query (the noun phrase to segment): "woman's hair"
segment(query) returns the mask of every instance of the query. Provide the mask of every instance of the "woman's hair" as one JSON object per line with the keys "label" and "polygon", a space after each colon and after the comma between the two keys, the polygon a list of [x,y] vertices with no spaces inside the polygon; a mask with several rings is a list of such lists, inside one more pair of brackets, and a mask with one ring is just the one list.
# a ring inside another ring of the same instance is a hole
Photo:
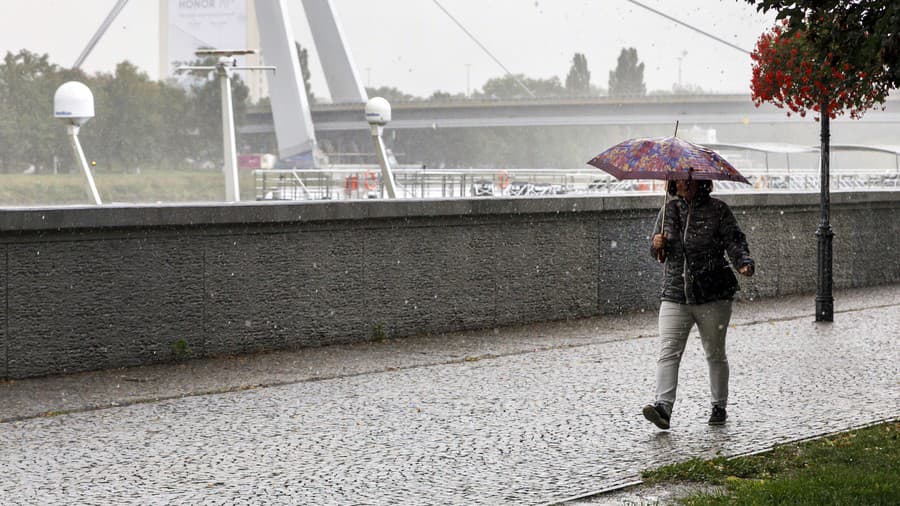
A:
{"label": "woman's hair", "polygon": [[713,180],[698,180],[698,194],[701,194],[707,196],[713,191]]}
{"label": "woman's hair", "polygon": [[666,189],[669,196],[674,197],[677,195],[677,188],[676,181],[674,180],[669,180],[667,185],[667,189]]}
{"label": "woman's hair", "polygon": [[[713,182],[710,180],[697,180],[698,186],[697,194],[706,196],[710,194],[713,190]],[[675,197],[677,194],[677,184],[675,180],[669,180],[667,187],[667,192],[671,197]]]}

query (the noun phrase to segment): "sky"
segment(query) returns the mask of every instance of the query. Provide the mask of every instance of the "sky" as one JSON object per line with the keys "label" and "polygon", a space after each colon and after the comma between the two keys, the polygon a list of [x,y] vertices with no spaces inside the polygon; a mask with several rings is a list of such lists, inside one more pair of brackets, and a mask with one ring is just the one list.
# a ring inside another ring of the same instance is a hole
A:
{"label": "sky", "polygon": [[[750,56],[624,0],[437,0],[511,71],[535,78],[558,77],[563,83],[576,51],[586,55],[593,85],[605,86],[622,47],[634,47],[645,66],[644,78],[648,90],[670,90],[678,82],[716,93],[749,93],[751,61]],[[428,96],[436,90],[459,93],[480,88],[488,79],[505,75],[503,70],[431,0],[332,0],[361,81],[367,86],[393,86],[416,96]],[[2,0],[8,14],[0,18],[0,52],[24,50],[49,54],[51,62],[71,66],[114,4],[116,0]],[[151,78],[159,79],[159,4],[157,0],[130,0],[83,66],[87,72],[111,72],[119,61],[128,60],[147,72]],[[645,4],[749,51],[761,33],[774,24],[774,14],[760,14],[743,0],[640,0]],[[300,0],[288,0],[294,32],[300,44],[311,49],[312,88],[317,97],[329,96]]]}

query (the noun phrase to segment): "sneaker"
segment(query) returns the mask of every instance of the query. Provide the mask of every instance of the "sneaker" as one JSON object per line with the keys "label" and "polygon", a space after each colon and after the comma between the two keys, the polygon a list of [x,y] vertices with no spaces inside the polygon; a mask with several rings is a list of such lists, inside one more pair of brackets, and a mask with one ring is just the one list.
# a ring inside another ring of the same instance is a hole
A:
{"label": "sneaker", "polygon": [[670,425],[670,415],[664,407],[660,404],[651,405],[647,404],[642,410],[643,416],[661,429],[669,429]]}
{"label": "sneaker", "polygon": [[724,425],[726,421],[727,415],[725,408],[717,405],[713,405],[712,412],[708,422],[709,425]]}

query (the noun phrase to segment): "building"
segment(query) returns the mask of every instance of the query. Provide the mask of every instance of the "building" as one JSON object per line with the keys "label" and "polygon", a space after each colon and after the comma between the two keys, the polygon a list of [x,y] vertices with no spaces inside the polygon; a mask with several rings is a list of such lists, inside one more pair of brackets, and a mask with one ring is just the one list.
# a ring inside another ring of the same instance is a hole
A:
{"label": "building", "polygon": [[[200,48],[231,49],[251,49],[259,51],[260,45],[258,26],[253,0],[160,0],[160,15],[159,58],[161,79],[179,78],[173,71],[177,65],[196,60],[195,51]],[[250,99],[257,103],[260,98],[268,96],[267,78],[264,72],[241,72],[240,77],[249,88]],[[238,57],[241,65],[265,65],[260,54]]]}

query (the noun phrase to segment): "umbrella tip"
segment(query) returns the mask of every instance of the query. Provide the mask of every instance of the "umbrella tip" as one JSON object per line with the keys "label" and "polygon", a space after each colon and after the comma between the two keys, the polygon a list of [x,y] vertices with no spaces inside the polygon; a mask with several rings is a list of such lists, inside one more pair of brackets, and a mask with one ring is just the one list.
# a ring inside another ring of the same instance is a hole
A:
{"label": "umbrella tip", "polygon": [[679,124],[679,120],[676,120],[675,131],[673,137],[677,137],[677,133]]}

